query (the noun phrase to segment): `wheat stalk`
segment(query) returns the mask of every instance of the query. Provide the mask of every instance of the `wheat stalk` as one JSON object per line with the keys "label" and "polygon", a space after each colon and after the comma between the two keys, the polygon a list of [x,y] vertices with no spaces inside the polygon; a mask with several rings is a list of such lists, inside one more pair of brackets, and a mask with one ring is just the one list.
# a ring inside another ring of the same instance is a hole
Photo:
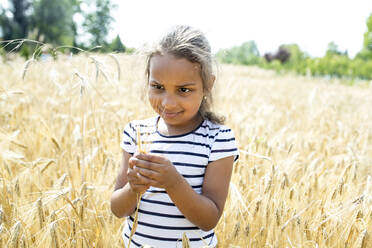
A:
{"label": "wheat stalk", "polygon": [[[138,212],[142,194],[138,193],[137,196],[137,204],[134,219],[132,228],[129,239],[128,243],[128,247],[130,247],[130,244],[133,236],[136,231],[136,230],[138,223]],[[138,152],[143,153],[147,153],[146,145],[144,146],[142,146],[141,134],[140,130],[140,126],[138,123],[136,131],[137,141],[137,146]],[[148,142],[147,142],[143,144],[148,144]]]}
{"label": "wheat stalk", "polygon": [[121,75],[120,70],[121,72],[120,67],[120,66],[119,62],[117,58],[114,54],[110,53],[112,54],[108,54],[109,57],[113,58],[113,59],[115,62],[117,69],[117,80],[120,81],[120,73]]}
{"label": "wheat stalk", "polygon": [[19,221],[17,221],[15,225],[12,228],[11,236],[10,245],[9,247],[16,248],[18,247],[19,237],[21,226],[21,222]]}
{"label": "wheat stalk", "polygon": [[15,191],[18,197],[20,197],[20,189],[19,182],[19,178],[17,178],[14,188],[15,188]]}
{"label": "wheat stalk", "polygon": [[42,173],[53,163],[55,163],[55,160],[52,159],[50,160],[41,168],[40,172]]}
{"label": "wheat stalk", "polygon": [[185,232],[184,231],[182,238],[182,248],[190,248],[190,243],[188,238]]}
{"label": "wheat stalk", "polygon": [[4,213],[3,208],[0,204],[0,226],[3,222],[4,220]]}
{"label": "wheat stalk", "polygon": [[40,229],[42,229],[44,221],[45,221],[44,213],[42,203],[41,196],[37,201],[37,208],[38,212],[39,220]]}
{"label": "wheat stalk", "polygon": [[24,248],[28,247],[27,246],[26,238],[25,235],[22,235],[20,242],[21,240],[20,244],[21,242],[21,246],[19,247]]}
{"label": "wheat stalk", "polygon": [[51,242],[51,246],[54,248],[59,248],[59,245],[58,238],[56,230],[57,226],[57,224],[55,221],[51,223],[50,228]]}
{"label": "wheat stalk", "polygon": [[29,66],[35,61],[32,57],[32,59],[26,61],[24,67],[22,71],[22,80],[24,80],[27,72],[29,68]]}

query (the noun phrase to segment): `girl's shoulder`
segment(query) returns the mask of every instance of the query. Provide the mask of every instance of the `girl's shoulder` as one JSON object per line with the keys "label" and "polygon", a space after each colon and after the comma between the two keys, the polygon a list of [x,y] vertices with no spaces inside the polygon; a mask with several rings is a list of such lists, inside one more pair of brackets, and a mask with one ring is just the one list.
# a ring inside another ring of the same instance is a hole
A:
{"label": "girl's shoulder", "polygon": [[209,136],[209,146],[211,147],[210,151],[209,162],[212,162],[225,157],[232,156],[234,157],[234,161],[238,160],[239,155],[239,151],[236,142],[235,136],[233,130],[226,125],[214,123],[210,121],[206,121],[205,123],[208,127],[209,133],[208,138]]}
{"label": "girl's shoulder", "polygon": [[230,128],[223,124],[219,124],[211,121],[207,119],[203,122],[203,123],[201,127],[205,129],[208,132],[218,133],[221,132],[232,132],[231,128]]}
{"label": "girl's shoulder", "polygon": [[209,120],[205,120],[199,129],[198,129],[196,134],[204,137],[208,138],[208,142],[211,144],[215,142],[228,141],[235,141],[235,135],[232,129],[227,126],[223,124],[221,124],[215,123]]}

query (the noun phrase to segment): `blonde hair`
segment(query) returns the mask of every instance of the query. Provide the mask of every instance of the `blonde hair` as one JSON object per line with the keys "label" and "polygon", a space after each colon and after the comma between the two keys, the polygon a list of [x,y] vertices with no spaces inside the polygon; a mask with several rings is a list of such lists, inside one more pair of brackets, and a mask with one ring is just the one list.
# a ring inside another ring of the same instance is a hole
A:
{"label": "blonde hair", "polygon": [[210,46],[204,34],[200,31],[189,26],[175,26],[172,30],[165,35],[154,47],[147,52],[146,69],[145,73],[147,81],[149,80],[150,70],[150,62],[153,56],[158,55],[170,54],[178,58],[184,58],[193,63],[198,63],[200,66],[200,74],[203,84],[204,97],[201,104],[199,111],[203,119],[207,119],[214,123],[223,124],[225,119],[224,117],[217,115],[211,111],[212,101],[212,96],[211,92],[215,78],[213,74],[212,63],[212,55]]}

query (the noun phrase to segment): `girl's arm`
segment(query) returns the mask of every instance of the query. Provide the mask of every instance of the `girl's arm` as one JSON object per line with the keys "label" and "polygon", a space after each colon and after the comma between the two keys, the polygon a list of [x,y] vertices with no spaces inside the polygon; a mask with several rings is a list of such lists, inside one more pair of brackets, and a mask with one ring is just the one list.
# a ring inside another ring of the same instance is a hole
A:
{"label": "girl's arm", "polygon": [[185,179],[181,176],[178,183],[166,190],[175,204],[188,220],[198,226],[205,231],[213,229],[217,224],[223,212],[228,192],[232,172],[232,168],[234,160],[233,155],[210,163],[207,167],[205,174],[202,191],[201,195],[197,194],[190,186]]}
{"label": "girl's arm", "polygon": [[171,162],[164,157],[152,154],[139,154],[132,159],[135,166],[134,170],[138,172],[147,178],[150,185],[161,188],[165,188],[169,196],[178,208],[188,220],[203,230],[210,230],[216,226],[222,214],[227,196],[232,170],[234,157],[232,156],[220,159],[209,164],[206,169],[205,174],[202,191],[201,195],[195,192],[181,174],[179,174]]}
{"label": "girl's arm", "polygon": [[134,211],[136,206],[137,200],[137,194],[141,192],[146,190],[149,186],[145,186],[141,180],[142,176],[138,175],[130,168],[129,163],[129,159],[133,156],[125,151],[123,151],[123,154],[121,166],[119,173],[117,177],[115,188],[113,193],[111,197],[111,210],[113,214],[120,218],[131,215]]}

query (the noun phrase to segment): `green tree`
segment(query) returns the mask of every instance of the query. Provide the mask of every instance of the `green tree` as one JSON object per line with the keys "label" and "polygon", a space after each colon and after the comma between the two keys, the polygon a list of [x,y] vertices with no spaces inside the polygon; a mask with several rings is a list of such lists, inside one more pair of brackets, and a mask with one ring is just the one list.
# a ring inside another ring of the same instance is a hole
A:
{"label": "green tree", "polygon": [[372,58],[372,13],[367,19],[366,23],[367,29],[367,30],[364,34],[363,47],[361,51],[357,54],[356,59],[369,60],[371,60]]}
{"label": "green tree", "polygon": [[102,52],[103,51],[107,50],[106,46],[108,45],[107,37],[109,33],[111,24],[114,20],[110,14],[110,10],[117,6],[112,4],[110,0],[88,0],[84,2],[86,2],[90,8],[94,9],[84,14],[83,13],[84,18],[83,27],[85,32],[89,34],[88,44],[85,45],[88,47],[103,46]]}
{"label": "green tree", "polygon": [[326,56],[340,55],[343,53],[341,52],[340,52],[338,47],[336,43],[332,41],[332,42],[329,43],[328,46],[326,53]]}
{"label": "green tree", "polygon": [[244,43],[240,46],[236,46],[230,49],[224,49],[219,51],[216,55],[223,63],[228,63],[239,64],[250,65],[257,64],[260,60],[259,56],[260,56],[256,43],[253,41],[249,41]]}
{"label": "green tree", "polygon": [[372,13],[368,18],[366,23],[367,27],[367,30],[364,35],[364,39],[363,48],[369,51],[370,52],[372,52]]}
{"label": "green tree", "polygon": [[249,41],[242,44],[239,49],[239,57],[238,55],[239,61],[243,64],[250,65],[257,64],[258,60],[259,55],[260,56],[256,43],[253,41]]}
{"label": "green tree", "polygon": [[301,74],[306,74],[308,69],[307,66],[308,61],[307,61],[309,56],[301,50],[298,44],[292,43],[294,44],[284,44],[279,47],[281,48],[285,48],[290,54],[289,60],[281,66],[281,69],[287,70],[294,71]]}
{"label": "green tree", "polygon": [[27,37],[29,24],[29,15],[31,4],[31,2],[27,0],[12,0],[7,2],[10,4],[8,9],[3,8],[5,7],[0,6],[0,28],[3,40],[7,40],[18,39]]}
{"label": "green tree", "polygon": [[110,50],[116,52],[125,52],[126,50],[126,48],[121,41],[120,37],[119,36],[118,34],[115,39],[111,42],[110,46]]}
{"label": "green tree", "polygon": [[291,55],[290,56],[289,63],[293,63],[292,64],[300,62],[305,60],[308,56],[308,55],[303,52],[297,44],[284,44],[279,47],[281,47],[285,48],[289,51]]}
{"label": "green tree", "polygon": [[46,43],[50,43],[54,45],[73,45],[74,41],[74,25],[73,18],[74,10],[73,5],[75,1],[69,0],[34,0],[33,3],[34,12],[33,17],[33,23],[36,30],[36,40]]}
{"label": "green tree", "polygon": [[[70,0],[73,13],[73,17],[75,17],[77,15],[81,15],[82,12],[81,5],[83,1],[84,0]],[[78,40],[77,42],[78,32],[78,28],[79,24],[75,21],[73,21],[71,29],[72,29],[73,37],[73,46],[75,47],[79,47]],[[76,51],[78,50],[74,50],[72,51]]]}

